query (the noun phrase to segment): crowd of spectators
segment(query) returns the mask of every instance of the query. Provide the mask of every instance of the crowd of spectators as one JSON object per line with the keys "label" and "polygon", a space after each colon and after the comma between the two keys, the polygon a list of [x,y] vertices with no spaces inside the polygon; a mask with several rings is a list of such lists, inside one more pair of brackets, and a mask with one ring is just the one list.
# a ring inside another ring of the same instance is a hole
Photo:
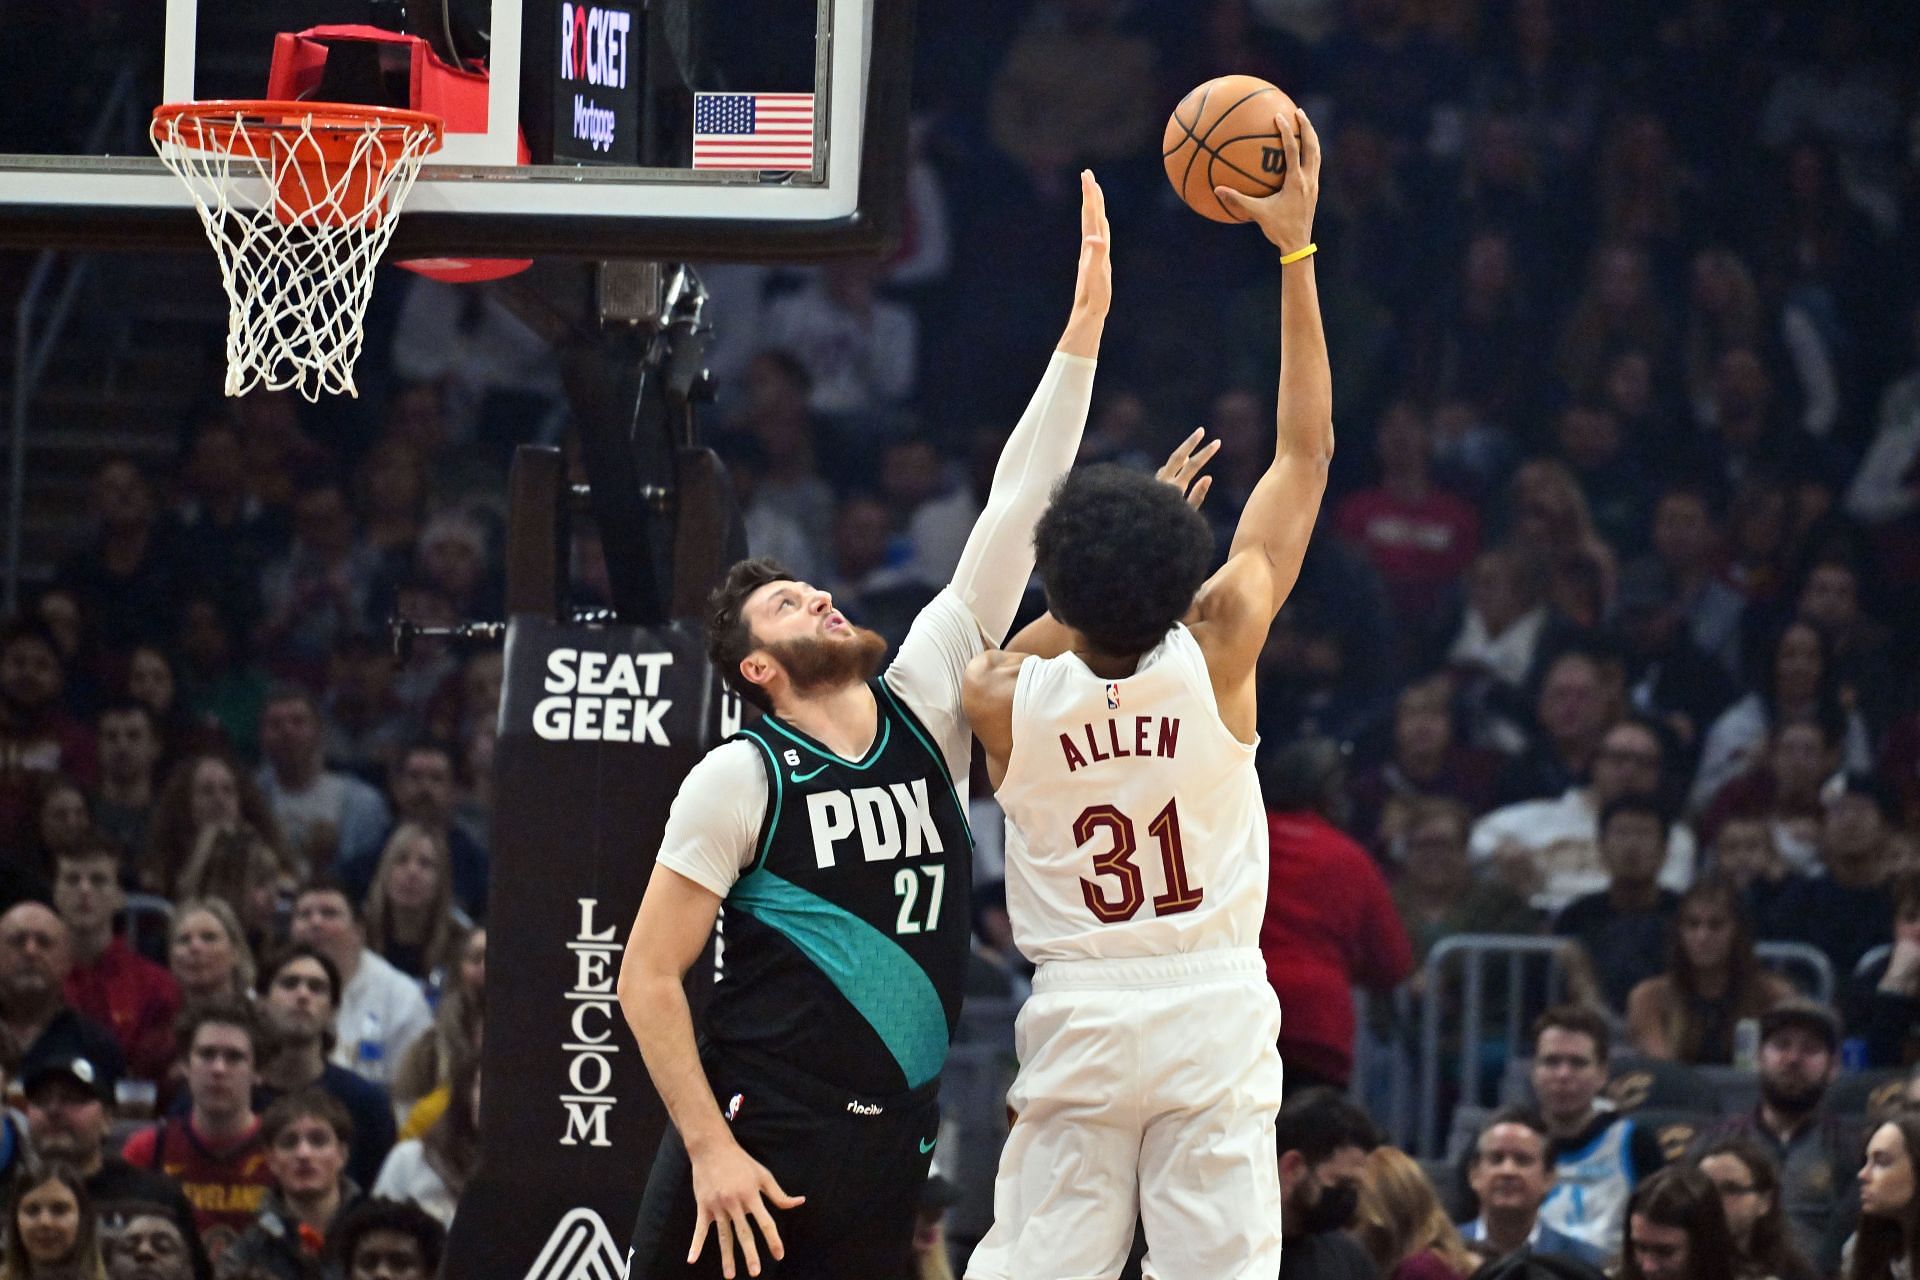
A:
{"label": "crowd of spectators", "polygon": [[[1265,944],[1295,1086],[1349,1083],[1355,1027],[1347,986],[1394,987],[1446,936],[1483,931],[1568,939],[1577,995],[1641,1056],[1731,1064],[1742,1034],[1794,993],[1755,961],[1755,941],[1803,941],[1826,958],[1839,987],[1833,1039],[1863,1066],[1906,1066],[1920,1050],[1920,9],[1890,0],[1204,0],[987,0],[922,7],[906,240],[887,262],[707,269],[718,328],[707,436],[731,468],[754,551],[778,556],[894,641],[950,571],[1070,293],[1079,167],[1093,166],[1109,194],[1118,292],[1082,458],[1144,468],[1198,420],[1224,444],[1205,511],[1225,534],[1269,456],[1276,366],[1275,271],[1257,235],[1194,218],[1158,173],[1160,106],[1221,71],[1260,73],[1295,92],[1327,144],[1316,263],[1335,375],[1339,449],[1322,521],[1259,671],[1275,888]],[[26,1143],[79,1172],[29,1193],[102,1200],[101,1176],[145,1186],[149,1244],[240,1256],[264,1271],[368,1192],[391,1193],[445,1220],[476,1157],[490,794],[502,656],[425,638],[399,663],[381,631],[389,615],[428,625],[500,615],[506,464],[517,441],[571,441],[556,357],[496,293],[386,273],[373,303],[360,400],[313,408],[267,393],[197,408],[165,467],[113,458],[93,477],[90,534],[0,637],[0,1061],[25,1088],[29,1118],[0,1132],[0,1164],[26,1162]],[[1482,1234],[1511,1242],[1533,1131],[1558,1150],[1579,1120],[1493,1125],[1481,1139]],[[992,824],[982,824],[977,952],[1019,993],[1024,969],[1006,936]],[[1698,1178],[1643,1186],[1649,1228],[1687,1230]],[[1721,1187],[1773,1176],[1732,1146],[1700,1166]],[[573,563],[578,598],[605,601],[605,561],[586,540]],[[115,1113],[157,1118],[117,1155],[102,1147]],[[1386,1272],[1399,1244],[1378,1224],[1361,1235]],[[1406,1170],[1368,1163],[1380,1195]],[[1627,1274],[1661,1275],[1652,1243]],[[1458,1240],[1422,1243],[1457,1264]]]}
{"label": "crowd of spectators", "polygon": [[1544,1276],[1580,1280],[1609,1275],[1626,1280],[1815,1280],[1819,1277],[1884,1280],[1909,1274],[1920,1239],[1916,1175],[1920,1132],[1920,1071],[1909,1075],[1872,1106],[1842,1100],[1835,1085],[1842,1028],[1829,1008],[1803,998],[1771,1008],[1761,1022],[1757,1099],[1750,1108],[1702,1125],[1658,1125],[1651,1112],[1615,1106],[1606,1094],[1617,1089],[1608,1021],[1591,1008],[1571,1004],[1547,1010],[1534,1025],[1527,1101],[1494,1111],[1466,1136],[1456,1163],[1417,1160],[1385,1142],[1368,1115],[1344,1095],[1321,1087],[1298,1093],[1283,1108],[1277,1125],[1286,1245],[1282,1274],[1300,1280],[1454,1280]]}

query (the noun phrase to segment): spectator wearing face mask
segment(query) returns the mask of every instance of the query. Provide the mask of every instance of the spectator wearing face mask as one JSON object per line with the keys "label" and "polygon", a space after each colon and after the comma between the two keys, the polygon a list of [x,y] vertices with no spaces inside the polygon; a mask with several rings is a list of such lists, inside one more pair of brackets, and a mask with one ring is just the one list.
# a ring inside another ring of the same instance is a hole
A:
{"label": "spectator wearing face mask", "polygon": [[1371,1258],[1349,1232],[1358,1212],[1360,1180],[1369,1154],[1379,1146],[1379,1136],[1368,1116],[1338,1092],[1322,1088],[1301,1093],[1284,1106],[1275,1121],[1283,1199],[1284,1270],[1288,1280],[1375,1280],[1379,1273]]}

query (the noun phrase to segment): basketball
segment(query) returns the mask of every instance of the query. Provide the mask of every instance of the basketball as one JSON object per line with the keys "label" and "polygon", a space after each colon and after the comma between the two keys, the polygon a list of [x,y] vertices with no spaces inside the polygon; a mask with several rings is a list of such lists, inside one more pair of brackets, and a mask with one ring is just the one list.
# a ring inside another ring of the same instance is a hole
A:
{"label": "basketball", "polygon": [[1295,103],[1285,92],[1264,80],[1244,75],[1225,75],[1203,83],[1184,96],[1170,117],[1163,137],[1163,161],[1170,182],[1187,206],[1218,223],[1246,221],[1222,205],[1213,189],[1223,185],[1249,196],[1262,197],[1278,191],[1285,181],[1286,159],[1281,139],[1275,128],[1275,114],[1294,111]]}

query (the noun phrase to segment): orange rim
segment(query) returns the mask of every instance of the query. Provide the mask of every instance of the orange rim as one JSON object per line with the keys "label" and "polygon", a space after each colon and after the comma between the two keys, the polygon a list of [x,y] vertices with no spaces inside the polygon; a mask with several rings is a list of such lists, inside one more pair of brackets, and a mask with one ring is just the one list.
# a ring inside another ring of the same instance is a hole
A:
{"label": "orange rim", "polygon": [[[363,104],[262,100],[212,100],[162,105],[154,111],[152,128],[156,135],[196,150],[232,153],[238,139],[256,160],[267,159],[273,166],[274,216],[285,224],[359,225],[377,213],[388,164],[384,155],[356,151],[371,127],[406,139],[425,132],[427,154],[441,147],[444,125],[440,117],[417,111]],[[312,145],[265,157],[248,140],[263,134],[307,135]]]}
{"label": "orange rim", "polygon": [[310,126],[317,134],[357,134],[373,123],[403,131],[424,128],[431,132],[431,150],[437,150],[443,137],[444,123],[441,118],[424,112],[365,104],[262,100],[209,100],[161,105],[152,113],[155,126],[170,120],[196,121],[204,127],[221,123],[243,131],[255,129],[294,130]]}

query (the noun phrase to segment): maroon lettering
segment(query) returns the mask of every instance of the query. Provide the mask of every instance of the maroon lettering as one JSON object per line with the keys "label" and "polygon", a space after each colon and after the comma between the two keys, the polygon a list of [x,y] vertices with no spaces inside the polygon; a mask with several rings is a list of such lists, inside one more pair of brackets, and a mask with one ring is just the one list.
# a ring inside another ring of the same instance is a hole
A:
{"label": "maroon lettering", "polygon": [[1143,757],[1152,753],[1148,744],[1148,726],[1150,717],[1144,716],[1136,716],[1134,728],[1134,755]]}
{"label": "maroon lettering", "polygon": [[1083,731],[1088,744],[1089,754],[1093,762],[1103,762],[1111,758],[1109,754],[1103,754],[1099,749],[1091,723],[1083,725]]}
{"label": "maroon lettering", "polygon": [[1110,718],[1107,722],[1109,741],[1112,755],[1116,758],[1126,758],[1133,754],[1122,745],[1118,737],[1117,723]]}
{"label": "maroon lettering", "polygon": [[1161,717],[1159,734],[1155,755],[1165,758],[1173,758],[1176,753],[1180,720],[1176,717]]}
{"label": "maroon lettering", "polygon": [[1076,747],[1068,735],[1061,733],[1059,737],[1068,769],[1070,773],[1087,764],[1087,760]]}

